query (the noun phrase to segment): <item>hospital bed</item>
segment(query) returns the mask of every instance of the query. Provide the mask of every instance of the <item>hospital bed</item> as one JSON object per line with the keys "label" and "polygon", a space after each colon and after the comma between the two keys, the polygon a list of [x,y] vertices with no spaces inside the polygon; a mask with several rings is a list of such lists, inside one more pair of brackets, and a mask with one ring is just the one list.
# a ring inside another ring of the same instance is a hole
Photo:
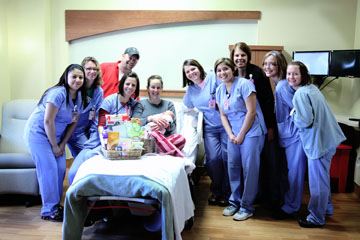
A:
{"label": "hospital bed", "polygon": [[73,183],[69,188],[66,194],[64,209],[63,240],[80,239],[85,225],[93,222],[103,217],[104,209],[109,215],[116,209],[127,209],[135,215],[148,216],[153,220],[144,227],[150,230],[160,230],[162,239],[181,239],[181,232],[189,221],[192,222],[194,213],[194,206],[190,192],[189,177],[194,169],[199,145],[201,141],[202,121],[202,114],[195,111],[189,111],[180,104],[176,104],[177,116],[177,131],[185,136],[186,142],[184,149],[185,158],[162,155],[152,155],[142,156],[140,160],[125,160],[113,161],[105,159],[102,155],[97,155],[82,164],[77,173]]}

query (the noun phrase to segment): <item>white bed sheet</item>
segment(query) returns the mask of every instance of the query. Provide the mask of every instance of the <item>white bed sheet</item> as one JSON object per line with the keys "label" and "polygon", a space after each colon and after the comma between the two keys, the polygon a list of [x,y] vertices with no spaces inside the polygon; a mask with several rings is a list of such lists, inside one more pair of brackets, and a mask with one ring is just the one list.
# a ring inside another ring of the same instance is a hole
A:
{"label": "white bed sheet", "polygon": [[194,216],[194,204],[191,197],[187,176],[195,167],[194,163],[187,158],[183,158],[164,155],[153,155],[143,156],[138,160],[107,160],[101,155],[96,155],[85,162],[81,165],[74,179],[74,183],[90,174],[98,174],[128,176],[144,176],[163,185],[170,192],[174,219],[174,230],[176,239],[181,239],[181,233],[184,227],[185,221]]}

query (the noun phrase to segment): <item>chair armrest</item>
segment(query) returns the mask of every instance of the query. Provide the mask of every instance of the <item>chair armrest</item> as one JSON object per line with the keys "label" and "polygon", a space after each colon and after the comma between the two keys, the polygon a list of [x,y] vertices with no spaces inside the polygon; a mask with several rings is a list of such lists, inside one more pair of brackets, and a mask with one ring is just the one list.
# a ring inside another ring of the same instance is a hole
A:
{"label": "chair armrest", "polygon": [[198,138],[198,142],[199,144],[202,143],[203,139],[203,112],[199,112],[198,114],[197,125],[196,131],[197,131]]}

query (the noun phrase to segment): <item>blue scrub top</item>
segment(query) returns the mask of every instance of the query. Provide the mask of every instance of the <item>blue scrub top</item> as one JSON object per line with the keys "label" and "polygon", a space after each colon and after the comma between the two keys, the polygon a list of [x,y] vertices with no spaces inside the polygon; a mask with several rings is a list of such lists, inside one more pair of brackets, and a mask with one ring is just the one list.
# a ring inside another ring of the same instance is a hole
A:
{"label": "blue scrub top", "polygon": [[[230,93],[226,93],[226,85],[223,83],[219,86],[216,92],[216,97],[218,105],[226,116],[231,126],[233,132],[236,136],[239,133],[245,119],[247,111],[245,103],[246,99],[250,96],[251,93],[256,92],[254,84],[250,81],[244,78],[235,77],[234,81],[231,88]],[[246,137],[260,136],[266,134],[267,131],[262,112],[261,113],[260,105],[256,101],[256,116],[253,123],[251,127],[246,134]]]}
{"label": "blue scrub top", "polygon": [[325,98],[320,91],[315,85],[311,84],[309,85],[302,86],[296,90],[292,101],[295,111],[293,115],[293,120],[296,127],[299,128],[299,133],[303,147],[308,159],[317,159],[323,156],[331,150],[337,147],[340,143],[346,139],[335,117],[327,103]]}
{"label": "blue scrub top", "polygon": [[[79,120],[78,120],[76,128],[74,131],[73,135],[76,135],[84,133],[89,126],[93,123],[97,126],[97,119],[96,117],[100,107],[103,100],[103,91],[102,89],[99,85],[98,87],[94,89],[93,97],[91,98],[88,97],[88,104],[87,106],[80,114]],[[92,119],[89,118],[91,110],[92,111],[94,111],[94,118]]]}
{"label": "blue scrub top", "polygon": [[42,100],[37,106],[34,111],[29,118],[25,127],[25,135],[27,140],[31,141],[44,142],[44,141],[48,142],[48,138],[45,131],[44,123],[45,111],[47,103],[52,103],[58,110],[55,119],[55,124],[56,136],[57,142],[60,142],[62,138],[67,126],[72,123],[72,113],[76,104],[78,111],[82,111],[82,102],[81,93],[79,90],[78,92],[75,105],[73,102],[69,94],[68,105],[66,102],[67,94],[66,90],[64,86],[58,86],[50,89],[48,91]]}
{"label": "blue scrub top", "polygon": [[279,143],[281,147],[286,147],[300,140],[299,131],[297,127],[295,126],[293,121],[290,115],[290,112],[293,108],[292,100],[294,95],[295,91],[288,83],[287,80],[282,80],[278,82],[278,83],[275,89],[275,108],[276,118],[278,129],[279,139]]}
{"label": "blue scrub top", "polygon": [[[195,84],[189,85],[183,99],[183,104],[189,108],[196,108],[203,113],[204,117],[204,131],[212,132],[221,131],[223,130],[223,128],[220,117],[219,111],[215,109],[215,105],[216,99],[215,98],[216,88],[220,85],[221,81],[217,79],[215,74],[212,70],[211,72],[207,74],[206,78],[204,79],[205,83],[204,87],[202,88]],[[211,105],[211,100],[215,104]]]}
{"label": "blue scrub top", "polygon": [[102,103],[100,108],[106,111],[110,114],[123,114],[127,113],[130,117],[137,116],[135,117],[141,116],[141,112],[142,112],[141,108],[140,103],[131,98],[130,99],[125,105],[122,104],[119,99],[117,93],[110,95],[104,99]]}

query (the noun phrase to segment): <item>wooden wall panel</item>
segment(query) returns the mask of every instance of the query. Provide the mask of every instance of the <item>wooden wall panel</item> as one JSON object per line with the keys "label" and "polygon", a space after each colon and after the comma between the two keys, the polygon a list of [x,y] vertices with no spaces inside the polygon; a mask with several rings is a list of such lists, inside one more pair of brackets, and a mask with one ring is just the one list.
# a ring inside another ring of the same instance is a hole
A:
{"label": "wooden wall panel", "polygon": [[[185,90],[163,90],[163,92],[161,94],[162,97],[167,98],[182,98],[184,96],[185,92]],[[140,89],[140,96],[142,97],[146,97],[148,96],[147,89]]]}
{"label": "wooden wall panel", "polygon": [[261,11],[171,11],[149,10],[78,10],[65,10],[65,23],[66,41],[69,41],[85,37],[113,31],[160,24],[202,21],[221,20],[259,20],[261,15]]}

